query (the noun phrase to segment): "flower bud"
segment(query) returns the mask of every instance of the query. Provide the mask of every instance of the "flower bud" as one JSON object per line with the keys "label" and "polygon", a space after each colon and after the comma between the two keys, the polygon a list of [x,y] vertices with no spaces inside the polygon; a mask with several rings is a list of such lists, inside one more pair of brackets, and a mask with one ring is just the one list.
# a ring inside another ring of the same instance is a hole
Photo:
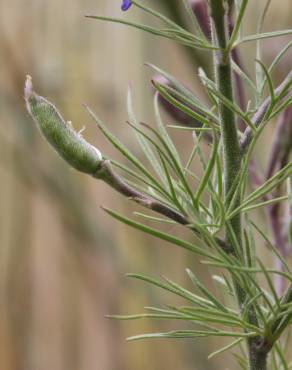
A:
{"label": "flower bud", "polygon": [[191,0],[190,3],[193,11],[201,28],[201,29],[206,37],[206,38],[211,39],[211,31],[210,18],[208,12],[208,6],[206,0]]}
{"label": "flower bud", "polygon": [[[158,91],[154,90],[158,95],[158,99],[161,105],[164,109],[175,122],[180,123],[185,126],[193,127],[197,127],[201,125],[200,122],[197,121],[176,107],[163,97]],[[153,82],[162,85],[162,86],[174,88],[174,86],[163,76],[158,74],[153,77]],[[182,102],[178,98],[174,96],[179,102]],[[171,92],[170,95],[172,95]],[[155,84],[154,87],[155,89]]]}
{"label": "flower bud", "polygon": [[121,8],[123,11],[127,11],[131,6],[132,5],[132,1],[130,0],[122,0],[122,3]]}
{"label": "flower bud", "polygon": [[[163,108],[168,114],[175,122],[187,127],[192,127],[197,128],[202,126],[202,123],[187,114],[172,104],[162,96],[159,92],[155,90],[155,93],[158,94],[158,100],[160,104]],[[155,82],[163,86],[168,87],[175,88],[168,79],[161,75],[158,74],[153,77],[154,86],[155,88]],[[189,108],[193,110],[197,113],[200,113],[194,109],[194,107],[187,105],[176,96],[169,92],[170,96],[171,95],[181,103],[185,104]],[[208,142],[213,138],[207,133],[206,132],[204,136]]]}
{"label": "flower bud", "polygon": [[24,96],[26,103],[27,109],[33,119],[48,142],[52,145],[59,155],[73,167],[79,171],[93,175],[96,173],[102,160],[102,155],[95,147],[90,144],[79,134],[75,131],[70,123],[64,120],[55,106],[43,97],[39,96],[33,91],[32,80],[30,76],[27,76],[24,89]]}

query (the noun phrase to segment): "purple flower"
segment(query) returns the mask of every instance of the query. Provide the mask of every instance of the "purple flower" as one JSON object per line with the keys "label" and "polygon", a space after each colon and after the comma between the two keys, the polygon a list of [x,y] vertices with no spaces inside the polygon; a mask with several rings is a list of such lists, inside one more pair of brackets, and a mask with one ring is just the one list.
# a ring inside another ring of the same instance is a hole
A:
{"label": "purple flower", "polygon": [[130,7],[132,5],[132,1],[130,0],[123,0],[122,3],[121,8],[123,11],[127,11]]}

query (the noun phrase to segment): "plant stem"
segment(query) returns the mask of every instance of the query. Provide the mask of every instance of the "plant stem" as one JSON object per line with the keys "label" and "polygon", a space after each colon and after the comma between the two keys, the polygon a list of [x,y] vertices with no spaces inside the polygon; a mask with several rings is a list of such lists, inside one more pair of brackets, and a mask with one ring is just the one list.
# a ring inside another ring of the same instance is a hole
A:
{"label": "plant stem", "polygon": [[[231,61],[231,52],[228,48],[228,9],[224,8],[223,0],[210,0],[210,4],[211,18],[213,19],[212,32],[213,42],[219,46],[220,50],[215,52],[214,64],[217,87],[221,94],[234,103]],[[226,206],[228,208],[233,195],[229,193],[236,191],[233,185],[234,179],[236,179],[240,171],[242,154],[241,153],[237,131],[235,115],[230,109],[220,102],[219,106],[221,126],[221,132],[223,143],[224,190]],[[266,362],[268,353],[261,344],[263,343],[263,338],[258,337],[247,340],[249,370],[266,370],[267,366]],[[242,248],[242,238],[241,215],[237,214],[232,219],[230,225],[234,234],[237,238],[238,243]],[[235,290],[240,308],[242,308],[246,300],[246,293],[235,279],[234,282]],[[253,307],[250,307],[248,315],[248,319],[250,323],[257,325],[257,318]],[[226,230],[226,243],[232,245],[233,239],[230,231]],[[241,200],[239,194],[234,206],[239,207]]]}
{"label": "plant stem", "polygon": [[249,369],[252,370],[266,370],[267,368],[267,356],[268,350],[266,350],[263,346],[263,349],[259,350],[258,349],[258,345],[259,345],[257,341],[248,341],[249,359]]}
{"label": "plant stem", "polygon": [[[215,58],[214,58],[216,82],[218,89],[225,97],[231,101],[234,101],[230,52],[226,52],[227,42],[227,16],[221,0],[213,0],[210,2],[211,10],[211,15],[214,21],[215,28],[213,34],[213,38],[220,48],[220,51],[215,52]],[[237,176],[240,169],[241,159],[241,154],[240,150],[235,117],[234,113],[226,106],[220,102],[219,104],[221,127],[221,131],[223,142],[223,154],[224,176],[224,181],[226,202],[229,203],[232,198],[231,194],[233,182]],[[232,227],[234,232],[240,239],[241,229],[240,214],[232,219]],[[227,209],[230,204],[226,204]],[[239,198],[236,205],[240,202]]]}

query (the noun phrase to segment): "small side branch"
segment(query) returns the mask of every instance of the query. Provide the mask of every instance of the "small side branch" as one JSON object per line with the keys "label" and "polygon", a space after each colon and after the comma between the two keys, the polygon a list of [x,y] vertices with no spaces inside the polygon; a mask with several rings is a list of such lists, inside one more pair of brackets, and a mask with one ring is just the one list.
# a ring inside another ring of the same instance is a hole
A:
{"label": "small side branch", "polygon": [[105,160],[101,162],[96,174],[92,176],[102,180],[114,189],[129,199],[137,203],[142,206],[158,213],[182,225],[186,225],[191,224],[191,221],[185,216],[177,212],[171,208],[161,202],[157,201],[157,200],[138,191],[126,183],[118,174],[114,172],[112,168],[109,160]]}
{"label": "small side branch", "polygon": [[[200,231],[193,226],[191,220],[186,216],[188,215],[183,215],[165,204],[153,198],[138,191],[125,182],[112,168],[109,160],[102,160],[97,170],[93,176],[95,178],[100,179],[108,184],[112,188],[129,199],[140,205],[144,207],[160,214],[167,218],[172,220],[179,224],[187,227],[200,237]],[[218,246],[223,249],[226,253],[230,253],[231,249],[229,245],[223,240],[217,237],[216,236],[215,240]]]}
{"label": "small side branch", "polygon": [[[258,109],[257,111],[251,120],[255,127],[259,127],[261,124],[270,106],[271,102],[271,97],[267,97]],[[292,71],[289,72],[289,73],[283,81],[275,90],[275,98],[281,98],[285,97],[288,93],[289,89],[292,85]],[[246,151],[252,139],[253,135],[253,134],[252,130],[248,127],[243,134],[243,135],[240,142],[240,146],[242,153]]]}

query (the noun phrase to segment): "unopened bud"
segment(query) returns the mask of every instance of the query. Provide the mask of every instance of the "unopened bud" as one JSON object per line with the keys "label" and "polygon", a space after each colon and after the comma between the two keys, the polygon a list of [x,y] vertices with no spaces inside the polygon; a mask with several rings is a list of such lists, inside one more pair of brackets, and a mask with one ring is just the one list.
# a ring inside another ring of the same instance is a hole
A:
{"label": "unopened bud", "polygon": [[79,171],[93,175],[96,173],[102,160],[102,155],[95,147],[90,144],[79,134],[73,129],[72,125],[64,120],[55,106],[46,99],[36,94],[33,90],[32,80],[30,76],[27,76],[24,89],[24,96],[26,103],[27,109],[30,114],[44,136],[62,158],[66,161],[73,167]]}
{"label": "unopened bud", "polygon": [[206,38],[211,39],[211,31],[210,18],[208,12],[208,6],[206,0],[191,0],[190,3],[193,11],[201,28],[201,29],[206,37]]}
{"label": "unopened bud", "polygon": [[131,6],[132,5],[132,1],[130,0],[122,0],[122,3],[121,8],[123,11],[127,11]]}
{"label": "unopened bud", "polygon": [[[202,126],[201,122],[190,116],[175,106],[166,99],[156,90],[155,93],[158,94],[158,98],[159,102],[163,108],[175,122],[187,127],[198,128]],[[175,90],[175,88],[167,78],[158,74],[153,77],[154,87],[156,82],[157,83],[165,88],[169,87]],[[180,103],[184,104],[188,108],[194,111],[194,113],[199,113],[195,108],[185,103],[179,98],[174,94],[172,92],[168,91],[170,95],[174,98]],[[209,141],[213,138],[207,133],[203,136]]]}
{"label": "unopened bud", "polygon": [[[197,121],[182,111],[172,104],[162,96],[159,92],[155,90],[155,91],[158,95],[158,99],[161,105],[164,109],[170,116],[172,119],[178,123],[180,123],[185,126],[193,127],[197,127],[201,125],[200,122]],[[170,83],[168,79],[161,75],[155,75],[153,78],[154,86],[155,88],[155,83],[157,83],[167,88],[167,87],[174,88],[174,86]],[[175,96],[172,96],[176,99],[180,102],[181,102],[181,100]],[[170,95],[172,95],[170,91]]]}

